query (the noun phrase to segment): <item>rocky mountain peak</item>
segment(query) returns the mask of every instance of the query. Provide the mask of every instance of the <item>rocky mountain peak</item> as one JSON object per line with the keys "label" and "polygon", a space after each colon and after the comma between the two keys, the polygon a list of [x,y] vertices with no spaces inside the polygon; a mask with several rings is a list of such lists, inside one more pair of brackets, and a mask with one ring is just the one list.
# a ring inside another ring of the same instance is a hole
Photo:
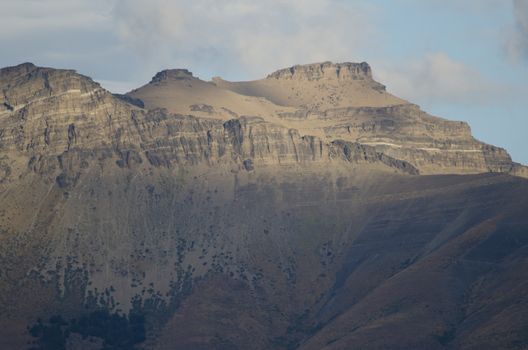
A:
{"label": "rocky mountain peak", "polygon": [[17,65],[3,68],[0,69],[0,75],[4,75],[22,73],[26,73],[33,70],[37,69],[37,68],[33,63],[29,62],[25,62]]}
{"label": "rocky mountain peak", "polygon": [[7,67],[0,69],[0,85],[3,85],[3,82],[10,81],[18,77],[22,77],[27,75],[32,72],[33,72],[39,68],[32,63],[27,62],[14,66]]}
{"label": "rocky mountain peak", "polygon": [[287,68],[279,70],[267,76],[268,79],[307,80],[310,81],[314,80],[329,79],[348,80],[371,79],[372,75],[370,66],[367,62],[355,63],[348,62],[340,63],[325,62],[321,63],[317,63],[304,65],[297,65]]}
{"label": "rocky mountain peak", "polygon": [[10,107],[24,105],[39,98],[48,98],[52,96],[69,93],[85,93],[101,89],[100,85],[87,76],[82,75],[71,69],[57,69],[45,67],[38,67],[31,63],[25,63],[15,66],[7,67],[0,70],[0,89],[4,90],[3,99],[3,103],[12,106]]}
{"label": "rocky mountain peak", "polygon": [[151,83],[158,83],[166,81],[177,80],[185,80],[194,79],[193,73],[186,69],[167,69],[159,72],[152,78]]}

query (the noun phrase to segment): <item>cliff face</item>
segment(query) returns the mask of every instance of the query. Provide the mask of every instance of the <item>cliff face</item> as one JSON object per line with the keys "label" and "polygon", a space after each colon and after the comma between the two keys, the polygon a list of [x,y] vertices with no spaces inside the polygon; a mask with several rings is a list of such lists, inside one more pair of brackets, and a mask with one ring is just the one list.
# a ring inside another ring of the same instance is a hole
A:
{"label": "cliff face", "polygon": [[157,73],[152,79],[150,83],[160,83],[171,80],[191,80],[194,78],[192,73],[186,69],[170,69],[168,70],[164,70]]}
{"label": "cliff face", "polygon": [[382,107],[355,107],[310,111],[301,111],[294,113],[283,113],[280,117],[308,127],[310,124],[323,130],[326,139],[339,138],[372,146],[380,152],[409,162],[419,169],[422,174],[465,173],[498,172],[514,173],[515,166],[507,152],[503,149],[482,143],[472,137],[468,123],[451,121],[431,116],[420,110],[418,106],[410,104]]}
{"label": "cliff face", "polygon": [[[479,142],[473,138],[467,124],[430,116],[413,104],[400,104],[377,107],[368,106],[327,108],[270,106],[255,99],[237,110],[238,100],[234,100],[233,110],[224,108],[214,94],[225,92],[199,80],[186,70],[168,70],[158,73],[151,82],[161,94],[170,100],[170,92],[176,94],[186,86],[177,85],[175,90],[166,90],[167,82],[184,80],[202,84],[213,91],[199,105],[200,94],[195,101],[187,99],[188,105],[174,107],[175,111],[191,116],[175,115],[155,107],[167,108],[163,99],[151,101],[147,98],[147,107],[153,109],[149,112],[141,108],[141,104],[131,105],[132,99],[117,99],[91,80],[72,71],[41,68],[29,64],[2,69],[0,82],[3,93],[0,144],[4,150],[17,150],[37,158],[55,156],[71,149],[107,150],[116,153],[132,151],[145,158],[147,146],[150,155],[157,154],[153,143],[164,144],[163,152],[166,159],[176,159],[181,162],[188,158],[193,162],[202,158],[209,162],[223,156],[227,141],[223,139],[222,125],[229,120],[237,120],[247,133],[245,141],[240,145],[241,157],[262,159],[269,163],[291,160],[300,161],[317,158],[315,154],[296,154],[297,150],[303,152],[305,140],[316,139],[320,159],[330,159],[332,141],[342,140],[372,147],[378,152],[409,163],[423,174],[505,172],[522,176],[525,172],[521,166],[514,164],[505,150]],[[372,81],[368,64],[324,64],[297,66],[271,74],[266,80],[282,80],[333,81],[362,79]],[[185,119],[194,120],[197,125],[205,124],[204,128],[192,129],[196,134],[181,130]],[[242,117],[254,103],[255,117]],[[141,88],[132,95],[141,101]],[[319,93],[324,99],[328,91],[321,87]],[[189,149],[184,149],[185,142],[189,142]],[[211,153],[213,147],[219,151]],[[153,127],[158,134],[152,132]]]}
{"label": "cliff face", "polygon": [[310,81],[323,79],[336,80],[345,80],[372,79],[372,74],[370,66],[366,62],[358,63],[339,63],[335,64],[331,62],[326,62],[318,64],[299,65],[284,69],[282,69],[268,75],[267,79],[277,79],[306,80]]}
{"label": "cliff face", "polygon": [[[185,70],[160,71],[150,83],[124,96],[114,96],[89,78],[70,70],[59,70],[26,64],[0,70],[0,316],[0,348],[22,348],[31,340],[43,347],[46,339],[36,327],[32,338],[26,329],[40,318],[56,332],[50,316],[60,315],[66,322],[58,332],[72,348],[116,344],[107,333],[80,327],[102,311],[128,316],[127,320],[143,320],[147,340],[139,340],[145,349],[295,349],[340,349],[360,344],[362,348],[476,348],[492,343],[500,347],[525,342],[523,307],[515,303],[528,292],[516,279],[526,267],[525,244],[527,181],[509,174],[526,176],[526,167],[513,163],[506,152],[473,139],[468,124],[436,118],[389,94],[372,78],[368,64],[322,64],[289,68],[254,83],[203,82]],[[504,304],[516,306],[521,314],[503,315]],[[460,176],[446,174],[489,172],[503,173]],[[497,285],[503,280],[517,288],[502,289]],[[493,336],[485,333],[486,327],[494,328]],[[512,275],[498,273],[507,268]]]}
{"label": "cliff face", "polygon": [[[214,86],[208,85],[208,93],[190,97],[176,105],[170,96],[180,96],[189,90],[186,86],[178,85],[155,86],[151,84],[134,91],[130,96],[146,101],[147,106],[168,108],[180,113],[188,111],[189,105],[205,107],[194,109],[192,114],[223,119],[221,112],[225,99],[217,98],[227,90],[250,98],[263,98],[274,103],[263,110],[260,100],[246,100],[254,105],[251,114],[285,128],[297,130],[301,136],[316,136],[325,143],[331,143],[335,140],[343,140],[373,147],[380,153],[410,163],[422,174],[461,174],[491,172],[504,172],[522,176],[524,172],[514,164],[505,150],[481,142],[473,138],[468,123],[447,120],[429,115],[417,106],[386,93],[384,86],[373,80],[370,66],[366,63],[326,63],[295,66],[272,73],[264,80],[231,83],[218,78],[213,79]],[[239,101],[231,104],[228,110],[237,115],[248,115],[248,106]]]}
{"label": "cliff face", "polygon": [[[378,153],[407,164],[415,171],[423,174],[452,173],[509,172],[523,176],[522,168],[513,164],[508,154],[502,149],[483,144],[473,139],[468,124],[449,121],[427,115],[414,105],[407,104],[382,107],[349,107],[326,109],[299,109],[295,111],[281,111],[279,106],[274,116],[241,117],[235,112],[225,113],[222,119],[211,118],[211,110],[221,107],[204,104],[199,109],[193,104],[196,116],[172,114],[162,109],[146,110],[116,98],[90,79],[71,71],[40,68],[25,63],[17,68],[3,69],[1,82],[4,95],[2,117],[0,143],[8,159],[10,150],[20,152],[29,158],[29,167],[38,170],[61,168],[58,156],[67,157],[77,154],[80,164],[100,154],[116,158],[119,165],[130,163],[130,159],[140,162],[147,161],[156,166],[171,166],[186,164],[234,162],[243,168],[243,163],[286,164],[314,161],[327,162],[341,157],[335,147],[336,141],[346,141],[374,151],[371,156],[364,156],[368,162],[379,162]],[[162,71],[153,78],[153,84],[182,79],[198,80],[185,70]],[[312,72],[333,71],[328,79],[335,79],[344,67],[323,64],[313,67],[295,68],[312,80]],[[370,79],[369,70],[362,64],[345,67]],[[4,167],[9,167],[9,161],[3,160]],[[277,78],[287,73],[276,73]]]}
{"label": "cliff face", "polygon": [[[78,157],[79,165],[95,161],[100,157],[111,157],[121,166],[128,165],[130,161],[141,162],[146,161],[155,166],[172,166],[205,163],[210,165],[235,163],[244,168],[244,161],[254,164],[289,164],[316,161],[324,162],[341,159],[333,144],[309,135],[301,136],[298,130],[266,121],[260,117],[240,117],[226,120],[196,117],[189,115],[172,114],[162,109],[145,110],[115,97],[88,78],[77,74],[73,71],[49,69],[26,65],[2,70],[0,83],[4,93],[3,105],[10,106],[1,112],[0,129],[0,147],[6,158],[4,162],[8,165],[10,157],[17,158],[24,156],[28,158],[28,168],[38,171],[53,171],[62,167],[60,159]],[[153,78],[153,83],[192,78],[192,74],[183,70],[162,71]],[[379,162],[377,152],[371,152],[363,161]],[[364,144],[363,149],[371,149]],[[230,118],[239,116],[234,114]]]}
{"label": "cliff face", "polygon": [[118,147],[119,140],[114,133],[119,129],[126,130],[131,129],[125,124],[130,124],[130,106],[117,100],[110,94],[90,79],[69,70],[58,70],[46,68],[39,68],[32,65],[18,66],[0,71],[0,87],[3,92],[3,104],[11,107],[0,112],[0,144],[3,152],[18,151],[30,156],[55,156],[73,148],[94,149],[112,145]]}

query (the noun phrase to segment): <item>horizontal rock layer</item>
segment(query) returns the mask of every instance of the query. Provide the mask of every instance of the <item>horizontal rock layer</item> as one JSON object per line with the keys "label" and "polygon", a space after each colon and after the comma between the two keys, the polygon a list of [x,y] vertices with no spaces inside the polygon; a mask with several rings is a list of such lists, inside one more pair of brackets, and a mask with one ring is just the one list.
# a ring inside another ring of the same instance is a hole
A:
{"label": "horizontal rock layer", "polygon": [[[336,157],[335,141],[342,140],[369,150],[368,162],[373,162],[388,157],[408,166],[412,171],[426,174],[453,173],[504,172],[525,176],[526,169],[512,162],[505,150],[479,142],[472,137],[467,123],[450,121],[428,115],[412,103],[382,107],[351,107],[320,110],[315,109],[292,112],[278,112],[276,118],[269,120],[259,117],[236,117],[227,121],[209,118],[215,106],[200,104],[190,106],[199,116],[174,115],[162,109],[145,110],[141,100],[127,96],[113,96],[90,79],[69,70],[57,70],[24,64],[1,70],[0,85],[4,95],[0,112],[0,151],[9,158],[11,152],[25,154],[35,167],[35,161],[59,156],[65,152],[77,150],[86,155],[102,150],[120,159],[118,164],[129,163],[121,157],[134,153],[136,159],[158,166],[205,163],[210,165],[225,161],[241,163],[248,158],[254,164],[282,164],[339,159],[358,161],[355,157]],[[293,71],[326,72],[330,69],[349,69],[370,72],[370,68],[362,64],[335,65],[325,64],[298,67]],[[193,77],[187,70],[168,70],[159,73],[152,81]],[[380,163],[391,166],[397,163],[391,161]]]}
{"label": "horizontal rock layer", "polygon": [[[49,169],[49,159],[56,160],[59,168],[60,157],[67,158],[75,152],[81,158],[78,163],[97,161],[97,156],[116,157],[118,166],[128,166],[132,162],[148,161],[151,165],[168,167],[180,165],[231,163],[243,164],[244,160],[251,159],[252,164],[287,164],[317,161],[327,162],[333,159],[356,162],[377,162],[400,171],[418,172],[409,164],[402,168],[405,163],[377,153],[373,148],[366,145],[359,145],[350,148],[347,154],[343,153],[343,146],[330,143],[313,136],[301,136],[297,130],[270,123],[258,117],[242,117],[225,121],[170,114],[161,109],[147,111],[125,102],[134,102],[127,98],[116,98],[89,79],[73,72],[32,67],[27,72],[25,65],[15,74],[3,78],[2,86],[9,90],[4,101],[13,109],[0,112],[0,151],[8,157],[15,155],[26,155],[30,169]],[[351,156],[355,152],[361,152],[362,156]]]}
{"label": "horizontal rock layer", "polygon": [[370,66],[366,62],[358,63],[340,63],[324,62],[324,63],[304,65],[298,65],[288,68],[279,70],[267,76],[268,79],[283,79],[306,80],[335,79],[342,80],[353,79],[351,80],[362,79],[372,79],[372,74]]}

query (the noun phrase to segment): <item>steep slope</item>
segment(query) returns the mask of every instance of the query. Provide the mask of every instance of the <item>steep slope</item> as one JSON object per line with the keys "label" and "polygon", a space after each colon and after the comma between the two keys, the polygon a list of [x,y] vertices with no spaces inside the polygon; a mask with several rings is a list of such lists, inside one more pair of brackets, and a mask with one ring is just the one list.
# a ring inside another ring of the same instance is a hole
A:
{"label": "steep slope", "polygon": [[[0,70],[1,105],[0,128],[0,348],[21,349],[33,341],[38,349],[51,341],[69,348],[102,348],[103,344],[125,350],[137,345],[146,349],[254,349],[427,348],[523,348],[528,342],[524,326],[528,321],[524,302],[528,184],[525,179],[503,174],[421,176],[415,164],[353,139],[317,137],[291,127],[282,113],[291,113],[267,100],[250,98],[193,78],[184,71],[165,71],[146,86],[127,96],[114,96],[87,77],[70,70],[58,70],[25,64]],[[386,115],[383,119],[408,120],[399,136],[407,142],[412,125],[426,119],[401,110]],[[432,118],[432,128],[446,122],[445,137],[466,138],[468,130],[458,130],[455,123]],[[251,114],[214,113],[222,107],[236,107],[246,101]],[[440,168],[443,160],[439,158],[433,163]]]}
{"label": "steep slope", "polygon": [[[522,270],[526,267],[527,220],[523,219],[516,202],[502,204],[510,207],[509,214],[494,216],[490,207],[480,207],[481,213],[466,211],[443,229],[439,235],[419,249],[417,255],[408,260],[388,279],[382,281],[367,295],[361,294],[364,274],[379,270],[379,263],[370,260],[359,243],[369,245],[380,243],[376,238],[387,233],[375,229],[370,231],[370,236],[357,240],[345,272],[344,279],[329,303],[330,312],[326,309],[322,314],[325,326],[302,345],[300,349],[348,349],[351,344],[368,344],[369,349],[402,348],[432,348],[479,349],[520,348],[526,347],[524,320],[528,312],[523,297],[528,290]],[[423,208],[406,231],[411,233],[423,224],[420,232],[423,238],[429,224],[421,221],[424,217]],[[484,202],[489,195],[484,188],[476,188],[469,190]],[[385,247],[383,259],[389,259],[396,249]],[[475,220],[473,225],[464,227],[466,219]],[[455,210],[456,204],[449,202],[450,208]],[[458,231],[460,235],[452,236],[453,230]],[[349,308],[343,312],[343,306],[349,304]],[[504,273],[508,274],[504,278],[498,276]],[[516,299],[516,305],[509,304]],[[460,196],[465,199],[473,196]]]}

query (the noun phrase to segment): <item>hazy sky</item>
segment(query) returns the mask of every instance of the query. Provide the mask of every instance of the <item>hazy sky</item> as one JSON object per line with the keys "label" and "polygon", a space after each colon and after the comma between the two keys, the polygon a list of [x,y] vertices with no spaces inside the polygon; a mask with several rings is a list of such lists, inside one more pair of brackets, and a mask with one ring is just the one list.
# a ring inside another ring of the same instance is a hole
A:
{"label": "hazy sky", "polygon": [[97,80],[113,92],[123,92],[144,84],[158,71],[165,68],[188,68],[203,80],[218,75],[228,80],[247,80],[259,78],[279,68],[297,64],[325,61],[366,61],[371,64],[376,78],[387,86],[389,91],[420,105],[428,112],[451,119],[469,121],[476,137],[486,142],[507,148],[517,162],[528,162],[528,0],[268,0],[264,1],[226,0],[0,0],[0,67],[29,61],[39,65],[74,69]]}

